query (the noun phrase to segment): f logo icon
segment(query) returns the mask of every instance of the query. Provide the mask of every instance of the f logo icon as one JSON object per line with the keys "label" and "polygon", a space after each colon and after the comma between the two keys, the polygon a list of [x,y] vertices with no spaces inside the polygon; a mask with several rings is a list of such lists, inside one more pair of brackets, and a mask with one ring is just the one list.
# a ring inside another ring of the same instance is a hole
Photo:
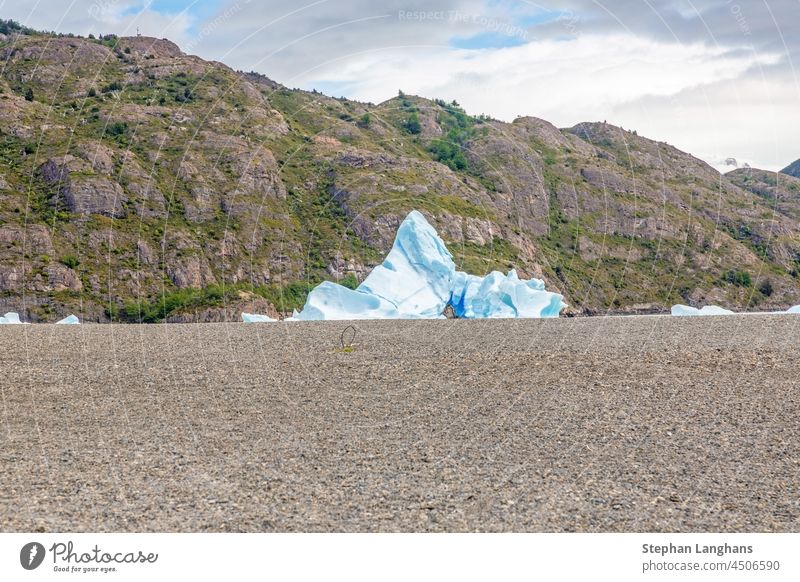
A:
{"label": "f logo icon", "polygon": [[33,570],[40,566],[44,559],[45,555],[45,549],[43,545],[37,542],[30,542],[23,546],[20,553],[20,562],[23,568],[27,570]]}

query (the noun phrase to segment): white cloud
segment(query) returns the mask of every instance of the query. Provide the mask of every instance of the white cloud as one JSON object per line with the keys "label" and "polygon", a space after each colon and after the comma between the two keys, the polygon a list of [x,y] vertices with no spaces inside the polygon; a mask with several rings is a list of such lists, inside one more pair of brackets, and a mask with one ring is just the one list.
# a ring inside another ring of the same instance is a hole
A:
{"label": "white cloud", "polygon": [[[349,56],[286,80],[290,85],[336,87],[335,94],[378,103],[396,94],[398,89],[428,97],[456,99],[471,113],[487,113],[509,122],[519,115],[536,115],[564,128],[582,121],[607,120],[652,138],[667,141],[714,162],[716,157],[736,156],[776,166],[778,157],[767,155],[766,149],[782,139],[786,150],[791,144],[779,122],[799,119],[791,83],[765,82],[751,76],[747,82],[738,81],[745,72],[777,63],[781,56],[710,47],[701,43],[683,44],[654,41],[630,35],[585,35],[569,41],[546,40],[534,41],[518,47],[471,51],[424,47],[394,47]],[[782,151],[784,162],[800,154]],[[775,103],[768,103],[764,90],[775,96]],[[756,141],[759,147],[746,147]],[[760,126],[762,134],[754,136]]]}
{"label": "white cloud", "polygon": [[584,36],[572,41],[540,41],[505,49],[462,50],[407,47],[389,48],[356,55],[332,63],[328,71],[301,72],[298,78],[286,81],[311,86],[319,82],[345,84],[354,98],[379,102],[394,95],[398,87],[409,93],[457,99],[471,111],[487,111],[500,118],[509,120],[518,115],[537,115],[563,125],[573,120],[595,119],[598,113],[625,102],[631,102],[648,95],[665,96],[676,94],[685,89],[736,78],[753,65],[776,63],[777,56],[731,53],[699,44],[682,45],[650,41],[632,36],[615,35],[599,37]]}

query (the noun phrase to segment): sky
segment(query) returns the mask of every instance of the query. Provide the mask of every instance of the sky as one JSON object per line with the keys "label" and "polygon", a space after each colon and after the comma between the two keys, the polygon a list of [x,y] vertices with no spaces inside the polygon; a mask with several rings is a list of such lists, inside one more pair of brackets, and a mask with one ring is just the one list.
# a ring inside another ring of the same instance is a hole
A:
{"label": "sky", "polygon": [[379,104],[399,92],[457,101],[469,112],[511,121],[519,116],[535,116],[566,128],[583,121],[607,121],[687,151],[726,171],[728,157],[766,170],[779,170],[800,156],[800,72],[800,0],[432,0],[0,0],[0,14],[34,28],[61,32],[135,34],[171,38],[186,52],[222,62],[236,69],[257,71],[285,85]]}

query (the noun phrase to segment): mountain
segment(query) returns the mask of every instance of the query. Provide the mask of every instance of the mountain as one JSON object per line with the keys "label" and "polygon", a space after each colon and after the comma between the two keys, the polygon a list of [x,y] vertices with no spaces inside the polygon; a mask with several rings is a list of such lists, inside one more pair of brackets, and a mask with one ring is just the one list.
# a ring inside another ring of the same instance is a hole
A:
{"label": "mountain", "polygon": [[215,321],[239,318],[238,311],[278,314],[301,306],[309,289],[327,278],[354,288],[387,253],[401,220],[410,210],[419,209],[447,242],[459,269],[478,274],[517,267],[521,277],[537,276],[566,297],[573,314],[664,310],[674,303],[714,303],[738,309],[770,309],[800,303],[797,180],[745,168],[723,176],[692,155],[606,123],[582,123],[564,130],[530,116],[507,123],[466,113],[457,104],[402,94],[378,105],[286,88],[257,73],[239,73],[222,64],[187,55],[168,40],[140,37],[78,38],[7,29],[0,39],[0,309],[18,310],[31,321],[52,321],[71,312],[88,321]]}
{"label": "mountain", "polygon": [[796,178],[800,178],[800,158],[785,168],[780,171],[783,174],[789,175]]}

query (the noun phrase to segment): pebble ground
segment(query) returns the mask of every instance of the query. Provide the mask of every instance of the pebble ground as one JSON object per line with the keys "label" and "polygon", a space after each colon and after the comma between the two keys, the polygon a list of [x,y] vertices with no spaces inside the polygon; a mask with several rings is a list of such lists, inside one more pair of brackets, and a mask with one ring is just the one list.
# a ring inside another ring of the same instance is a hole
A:
{"label": "pebble ground", "polygon": [[800,531],[800,315],[744,315],[706,318],[630,317],[513,321],[385,321],[356,323],[353,345],[342,349],[343,322],[251,324],[0,326],[0,531],[676,531]]}

